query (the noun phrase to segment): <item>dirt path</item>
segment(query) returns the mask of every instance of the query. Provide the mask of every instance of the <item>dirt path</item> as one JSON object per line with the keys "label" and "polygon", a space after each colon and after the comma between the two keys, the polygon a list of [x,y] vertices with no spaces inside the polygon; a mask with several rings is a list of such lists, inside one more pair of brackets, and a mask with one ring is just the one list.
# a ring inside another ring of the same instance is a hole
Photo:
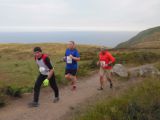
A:
{"label": "dirt path", "polygon": [[[66,114],[66,113],[70,111],[72,107],[74,107],[79,104],[84,102],[91,97],[95,96],[97,94],[101,94],[101,92],[99,91],[97,91],[97,87],[99,86],[98,75],[96,74],[92,76],[84,79],[87,79],[85,80],[78,80],[81,82],[78,82],[78,88],[76,92],[74,92],[70,90],[70,86],[65,87],[60,90],[60,102],[55,104],[55,103],[51,102],[53,101],[52,96],[53,98],[53,93],[51,89],[48,88],[41,91],[40,100],[40,106],[37,108],[30,108],[26,105],[32,100],[32,94],[24,95],[22,99],[14,100],[11,105],[9,105],[1,109],[0,110],[0,120],[63,120],[60,118]],[[120,86],[126,86],[124,85],[129,83],[127,82],[123,82],[123,85],[121,85],[116,82],[114,85],[119,87],[120,88],[116,90],[119,91],[118,90],[122,88]],[[105,89],[109,91],[110,91],[109,87]]]}
{"label": "dirt path", "polygon": [[75,106],[75,105],[84,101],[88,98],[94,95],[98,92],[96,88],[98,87],[98,79],[97,75],[94,75],[94,76],[87,78],[85,78],[89,80],[84,80],[79,82],[78,84],[78,88],[76,92],[71,91],[69,86],[66,87],[61,89],[60,92],[60,102],[55,104],[55,103],[51,102],[53,101],[53,93],[51,89],[44,89],[41,91],[40,100],[40,106],[37,108],[30,108],[26,105],[32,100],[32,94],[24,95],[22,99],[14,100],[11,105],[9,105],[1,109],[0,110],[0,120],[59,120],[60,117],[64,115],[67,111],[69,111],[71,107]]}

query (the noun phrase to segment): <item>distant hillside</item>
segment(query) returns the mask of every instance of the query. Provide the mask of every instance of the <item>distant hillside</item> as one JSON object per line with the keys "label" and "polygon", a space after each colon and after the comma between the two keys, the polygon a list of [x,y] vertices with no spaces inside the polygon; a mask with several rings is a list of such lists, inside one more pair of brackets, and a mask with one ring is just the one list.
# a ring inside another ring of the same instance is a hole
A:
{"label": "distant hillside", "polygon": [[160,48],[160,26],[157,27],[148,29],[141,32],[129,40],[118,45],[117,46],[116,48]]}

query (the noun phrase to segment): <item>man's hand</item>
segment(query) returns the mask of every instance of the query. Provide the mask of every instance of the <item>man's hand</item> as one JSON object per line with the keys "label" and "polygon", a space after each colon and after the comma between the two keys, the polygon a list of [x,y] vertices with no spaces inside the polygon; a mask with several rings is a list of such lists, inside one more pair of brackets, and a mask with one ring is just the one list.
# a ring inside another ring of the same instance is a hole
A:
{"label": "man's hand", "polygon": [[54,73],[54,70],[52,68],[49,72],[47,79],[50,80]]}
{"label": "man's hand", "polygon": [[108,66],[112,66],[114,64],[111,62],[109,62]]}
{"label": "man's hand", "polygon": [[66,57],[64,57],[60,60],[63,62],[66,62]]}
{"label": "man's hand", "polygon": [[73,55],[68,56],[72,59],[74,58]]}
{"label": "man's hand", "polygon": [[49,85],[49,81],[50,80],[46,79],[43,81],[43,86],[46,87]]}
{"label": "man's hand", "polygon": [[69,56],[69,57],[74,60],[76,61],[80,61],[80,58],[76,57],[75,57],[72,55]]}

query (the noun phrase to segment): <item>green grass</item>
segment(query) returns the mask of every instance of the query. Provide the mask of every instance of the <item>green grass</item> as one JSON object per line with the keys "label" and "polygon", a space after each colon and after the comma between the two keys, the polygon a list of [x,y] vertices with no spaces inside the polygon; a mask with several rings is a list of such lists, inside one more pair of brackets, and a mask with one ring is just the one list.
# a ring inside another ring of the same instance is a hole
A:
{"label": "green grass", "polygon": [[160,71],[160,62],[158,62],[153,65]]}
{"label": "green grass", "polygon": [[[43,48],[44,53],[48,54],[51,59],[53,64],[54,64],[56,79],[59,85],[65,85],[68,83],[67,82],[64,78],[65,67],[65,63],[60,61],[61,59],[64,55],[65,50],[67,46],[64,44],[53,44],[46,43],[42,44],[0,44],[0,72],[1,76],[0,81],[0,88],[4,92],[1,92],[2,96],[1,95],[0,102],[2,97],[3,99],[3,95],[8,95],[16,97],[20,97],[23,93],[27,92],[31,92],[34,85],[34,83],[38,75],[38,69],[34,59],[33,53],[32,51],[35,46],[39,46]],[[93,67],[90,67],[90,62],[91,64],[96,56],[97,58],[97,51],[98,47],[95,46],[79,45],[78,44],[77,48],[80,52],[80,54],[82,57],[80,63],[79,61],[80,66],[79,71],[79,76],[84,76],[88,74],[91,70],[94,70]]]}
{"label": "green grass", "polygon": [[72,119],[75,120],[159,120],[160,118],[160,100],[159,102],[160,96],[160,79],[158,78],[149,78],[145,80],[145,81],[138,85],[130,88],[129,90],[122,94],[115,97],[115,96],[101,100],[97,102],[93,105],[88,106],[87,110],[85,110],[85,112],[77,115],[77,116]]}
{"label": "green grass", "polygon": [[141,51],[137,51],[139,52],[126,52],[116,53],[112,54],[114,55],[116,59],[116,63],[128,64],[141,65],[153,63],[159,60],[160,60],[160,54],[155,52]]}
{"label": "green grass", "polygon": [[132,38],[128,41],[121,43],[116,47],[118,48],[159,48],[160,46],[159,47],[160,43],[160,38],[159,40],[160,36],[160,26],[156,26],[158,27],[151,28],[143,31],[138,34]]}

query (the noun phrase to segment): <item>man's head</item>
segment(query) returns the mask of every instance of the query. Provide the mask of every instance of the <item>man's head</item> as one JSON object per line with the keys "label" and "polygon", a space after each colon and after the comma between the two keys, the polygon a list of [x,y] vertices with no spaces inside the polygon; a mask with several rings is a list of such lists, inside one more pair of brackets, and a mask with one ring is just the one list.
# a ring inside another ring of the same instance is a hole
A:
{"label": "man's head", "polygon": [[39,47],[35,47],[33,50],[34,54],[36,58],[41,58],[42,54],[42,49]]}
{"label": "man's head", "polygon": [[68,44],[68,48],[70,49],[74,49],[75,47],[75,42],[73,41],[69,41]]}
{"label": "man's head", "polygon": [[104,46],[103,45],[100,49],[102,54],[103,52],[103,55],[106,51],[108,49]]}

